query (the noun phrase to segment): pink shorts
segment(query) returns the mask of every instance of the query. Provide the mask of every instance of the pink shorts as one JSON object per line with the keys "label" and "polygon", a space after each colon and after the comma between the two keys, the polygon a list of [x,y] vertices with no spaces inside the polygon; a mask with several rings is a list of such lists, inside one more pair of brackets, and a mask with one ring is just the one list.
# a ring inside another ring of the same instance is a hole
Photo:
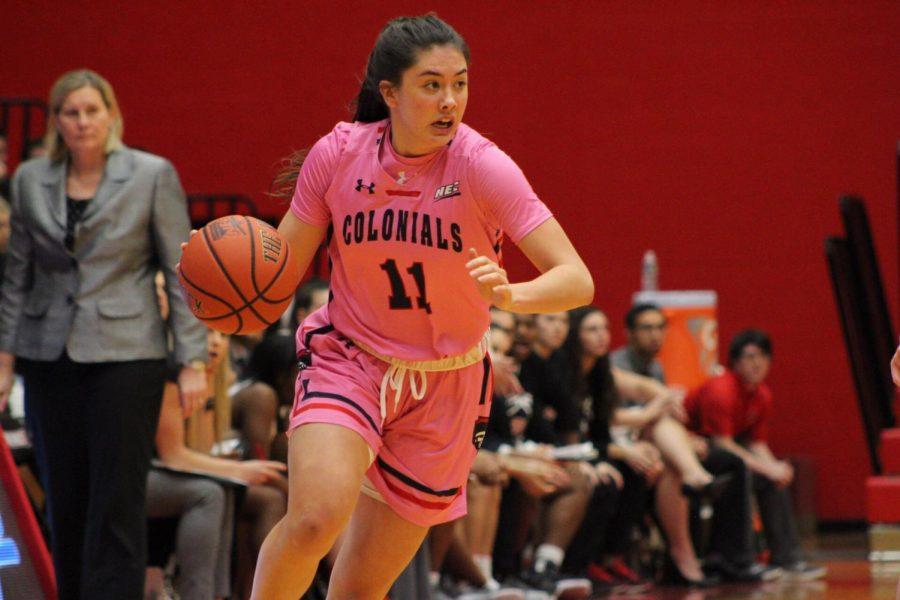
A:
{"label": "pink shorts", "polygon": [[301,364],[288,433],[307,423],[325,423],[339,425],[355,431],[367,442],[375,458],[367,472],[364,486],[370,494],[374,492],[404,519],[421,526],[430,526],[459,518],[466,513],[466,485],[471,465],[483,439],[489,415],[492,391],[491,359],[486,355],[479,362],[456,370],[424,373],[427,379],[425,396],[420,400],[413,398],[408,376],[402,383],[400,400],[395,408],[395,389],[388,388],[385,419],[382,424],[380,394],[383,377],[391,365],[361,349],[333,328],[324,308],[307,317],[298,331],[297,344]]}

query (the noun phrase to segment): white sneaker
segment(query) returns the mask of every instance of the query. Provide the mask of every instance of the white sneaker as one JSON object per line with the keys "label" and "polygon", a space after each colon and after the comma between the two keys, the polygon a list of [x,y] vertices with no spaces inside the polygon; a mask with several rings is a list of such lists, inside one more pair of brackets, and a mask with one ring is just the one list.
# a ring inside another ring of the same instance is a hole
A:
{"label": "white sneaker", "polygon": [[593,587],[591,581],[586,578],[569,578],[563,577],[558,580],[556,585],[555,596],[558,600],[583,600],[589,598],[593,592]]}
{"label": "white sneaker", "polygon": [[799,562],[782,567],[783,573],[782,577],[784,581],[802,582],[811,581],[823,578],[827,573],[827,568],[818,565],[814,565],[801,561],[797,561]]}

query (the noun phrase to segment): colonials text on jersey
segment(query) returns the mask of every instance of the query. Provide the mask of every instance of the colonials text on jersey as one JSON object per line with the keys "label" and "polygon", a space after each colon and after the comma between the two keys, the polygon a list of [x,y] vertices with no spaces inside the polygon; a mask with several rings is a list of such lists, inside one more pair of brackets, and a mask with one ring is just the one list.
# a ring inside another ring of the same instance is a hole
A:
{"label": "colonials text on jersey", "polygon": [[348,214],[343,218],[342,239],[346,245],[357,244],[373,241],[403,241],[444,250],[451,249],[459,254],[463,248],[460,225],[454,222],[447,224],[446,219],[415,211],[388,208],[381,211],[373,210],[357,212],[353,215]]}

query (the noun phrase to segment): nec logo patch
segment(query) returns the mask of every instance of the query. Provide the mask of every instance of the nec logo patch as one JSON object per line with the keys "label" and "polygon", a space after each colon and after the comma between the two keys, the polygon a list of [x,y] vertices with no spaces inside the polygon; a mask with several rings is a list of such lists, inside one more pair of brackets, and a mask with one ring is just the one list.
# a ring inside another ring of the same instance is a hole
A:
{"label": "nec logo patch", "polygon": [[434,200],[436,201],[461,195],[460,189],[460,184],[459,180],[443,186],[437,189],[434,196]]}

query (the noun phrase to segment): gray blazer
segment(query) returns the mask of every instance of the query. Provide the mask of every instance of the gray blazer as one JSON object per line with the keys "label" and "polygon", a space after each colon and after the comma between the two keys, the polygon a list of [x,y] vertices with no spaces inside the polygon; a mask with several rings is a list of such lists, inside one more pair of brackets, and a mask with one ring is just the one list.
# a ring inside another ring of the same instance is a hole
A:
{"label": "gray blazer", "polygon": [[48,361],[59,360],[65,348],[75,362],[98,362],[164,358],[167,354],[166,326],[160,317],[154,282],[155,272],[163,270],[170,307],[169,324],[173,334],[177,363],[207,359],[205,328],[190,312],[181,294],[174,268],[180,257],[180,243],[187,240],[190,227],[185,197],[174,167],[163,158],[124,147],[109,154],[102,180],[77,229],[73,253],[64,244],[66,217],[66,165],[39,158],[22,163],[13,178],[11,192],[11,234],[4,278],[0,292],[0,350],[28,359]]}

